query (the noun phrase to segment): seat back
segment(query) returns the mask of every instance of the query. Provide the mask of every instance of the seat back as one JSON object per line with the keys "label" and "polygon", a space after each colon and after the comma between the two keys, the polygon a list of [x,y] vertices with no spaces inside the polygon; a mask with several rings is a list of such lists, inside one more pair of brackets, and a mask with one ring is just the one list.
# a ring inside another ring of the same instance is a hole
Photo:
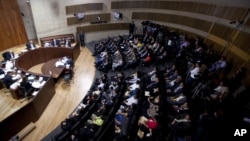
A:
{"label": "seat back", "polygon": [[27,96],[27,92],[25,88],[26,87],[19,86],[18,90],[19,88],[19,93],[22,97],[26,97]]}

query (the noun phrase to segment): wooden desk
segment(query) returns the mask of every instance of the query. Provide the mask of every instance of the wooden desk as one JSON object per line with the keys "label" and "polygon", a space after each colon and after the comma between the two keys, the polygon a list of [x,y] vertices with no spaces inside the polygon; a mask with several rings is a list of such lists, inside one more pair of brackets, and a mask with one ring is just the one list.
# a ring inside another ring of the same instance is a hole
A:
{"label": "wooden desk", "polygon": [[[64,69],[65,68],[60,67],[56,67],[55,64],[59,59],[60,58],[56,58],[51,60],[50,60],[43,65],[41,69],[42,73],[45,75],[52,76],[54,78],[58,78],[62,73]],[[50,74],[50,70],[51,72],[53,74]]]}
{"label": "wooden desk", "polygon": [[30,68],[36,65],[47,62],[51,60],[56,58],[60,58],[66,56],[67,56],[74,59],[72,60],[76,60],[80,53],[80,47],[78,42],[73,48],[55,47],[39,48],[29,51],[26,52],[19,56],[20,57],[16,59],[15,65],[16,67],[24,72],[31,73],[31,74],[47,76],[49,75],[38,74],[28,71]]}
{"label": "wooden desk", "polygon": [[11,115],[1,121],[0,122],[0,134],[1,140],[5,141],[9,140],[12,136],[16,134],[29,124],[31,122],[36,122],[42,114],[45,109],[55,93],[55,83],[53,79],[54,78],[49,77],[51,78],[47,78],[47,80],[43,87],[41,88],[40,89],[35,97],[17,111]]}

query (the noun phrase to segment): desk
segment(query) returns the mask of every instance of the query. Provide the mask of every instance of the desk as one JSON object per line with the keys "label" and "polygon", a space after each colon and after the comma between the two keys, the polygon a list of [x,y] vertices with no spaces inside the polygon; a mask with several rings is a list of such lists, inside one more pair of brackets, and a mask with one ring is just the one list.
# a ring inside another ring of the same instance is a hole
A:
{"label": "desk", "polygon": [[52,77],[46,78],[46,82],[39,90],[36,96],[30,100],[27,104],[22,107],[17,111],[11,115],[0,121],[0,134],[1,140],[5,141],[9,140],[12,136],[16,134],[25,127],[31,122],[36,122],[42,114],[44,110],[45,109],[55,93],[55,83]]}
{"label": "desk", "polygon": [[[78,42],[73,48],[55,47],[39,48],[25,52],[18,58],[16,60],[15,64],[16,68],[25,72],[32,74],[39,75],[44,75],[42,74],[37,74],[33,72],[28,71],[30,68],[36,65],[47,62],[51,60],[56,58],[60,58],[64,56],[68,56],[69,57],[74,59],[72,60],[76,60],[80,53],[80,46]],[[49,75],[45,75],[43,76],[47,76]],[[27,61],[28,60],[30,61]]]}
{"label": "desk", "polygon": [[[52,76],[54,78],[58,78],[60,76],[64,69],[63,67],[56,67],[55,64],[59,59],[60,58],[57,58],[53,59],[47,62],[42,66],[41,70],[44,75]],[[51,75],[50,73],[51,71]]]}
{"label": "desk", "polygon": [[33,81],[35,82],[32,82],[32,87],[36,89],[39,89],[41,87],[41,83],[37,81]]}

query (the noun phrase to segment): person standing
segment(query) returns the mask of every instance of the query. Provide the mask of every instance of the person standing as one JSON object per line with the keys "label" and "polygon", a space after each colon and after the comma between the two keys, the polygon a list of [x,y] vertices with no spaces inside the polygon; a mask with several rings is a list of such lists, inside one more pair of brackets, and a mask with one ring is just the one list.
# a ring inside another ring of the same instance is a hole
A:
{"label": "person standing", "polygon": [[85,46],[85,40],[84,42],[85,36],[83,32],[82,30],[79,34],[80,45],[83,46]]}
{"label": "person standing", "polygon": [[135,27],[134,21],[132,21],[129,25],[129,36],[134,35]]}
{"label": "person standing", "polygon": [[28,50],[32,50],[36,48],[36,47],[35,43],[31,40],[28,41],[30,42],[26,43],[26,49]]}

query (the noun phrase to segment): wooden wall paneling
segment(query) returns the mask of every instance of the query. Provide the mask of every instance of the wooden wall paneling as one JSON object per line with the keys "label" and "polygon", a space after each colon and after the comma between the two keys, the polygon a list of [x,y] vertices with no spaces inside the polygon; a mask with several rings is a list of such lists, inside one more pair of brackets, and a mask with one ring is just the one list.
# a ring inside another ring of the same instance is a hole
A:
{"label": "wooden wall paneling", "polygon": [[1,28],[0,39],[1,42],[0,51],[2,51],[11,47],[25,43],[27,41],[27,37],[23,22],[22,18],[20,12],[21,14],[17,1],[15,0],[10,0],[6,1],[1,1],[0,6],[0,18],[5,20],[0,20],[0,30]]}
{"label": "wooden wall paneling", "polygon": [[250,18],[249,16],[245,24],[246,26],[250,27]]}
{"label": "wooden wall paneling", "polygon": [[213,41],[212,41],[208,39],[207,38],[204,42],[209,48],[213,49],[216,53],[220,53],[224,48],[224,46],[222,46]]}
{"label": "wooden wall paneling", "polygon": [[97,32],[113,30],[127,30],[129,25],[129,23],[108,23],[106,24],[98,24],[85,26],[79,27],[77,27],[77,33],[79,33],[81,31],[88,33],[89,32]]}
{"label": "wooden wall paneling", "polygon": [[213,16],[218,17],[225,19],[232,20],[240,20],[245,13],[246,9],[246,8],[229,7],[224,6],[216,6],[215,10],[214,11]]}
{"label": "wooden wall paneling", "polygon": [[66,14],[72,14],[80,12],[85,12],[96,11],[101,10],[99,11],[103,10],[103,3],[89,3],[87,4],[83,4],[75,5],[67,6],[65,7],[66,11]]}
{"label": "wooden wall paneling", "polygon": [[212,15],[214,10],[216,6],[211,4],[197,3],[195,3],[194,10],[189,12],[193,12],[207,15]]}
{"label": "wooden wall paneling", "polygon": [[[232,51],[228,50],[230,51],[228,51],[224,54],[222,55],[227,57],[226,58],[226,59],[228,63],[228,65],[232,65],[232,69],[231,73],[238,69],[243,65],[245,64],[246,60],[245,60],[240,56],[234,53],[236,52]],[[231,75],[230,73],[229,76]]]}
{"label": "wooden wall paneling", "polygon": [[151,20],[165,22],[175,23],[176,24],[183,25],[195,28],[204,31],[208,32],[212,23],[207,21],[202,20],[189,17],[174,15],[159,13],[150,13],[144,12],[146,13],[140,12],[133,12],[132,15],[132,19],[138,19],[143,20],[141,19],[147,20]]}
{"label": "wooden wall paneling", "polygon": [[247,10],[247,8],[232,7],[209,4],[196,2],[178,1],[156,1],[150,0],[152,1],[123,1],[111,2],[111,9],[124,9],[139,8],[143,8],[148,9],[146,8],[156,9],[173,10],[190,12],[203,14],[217,17],[230,20],[242,20],[244,17]]}
{"label": "wooden wall paneling", "polygon": [[195,5],[196,6],[193,2],[182,2],[181,4],[180,2],[178,9],[176,10],[181,11],[183,11],[190,12],[195,10],[196,9]]}
{"label": "wooden wall paneling", "polygon": [[227,27],[227,26],[216,23],[215,23],[211,31],[211,35],[212,34],[221,38],[227,41],[232,38],[232,37],[236,30],[230,27]]}
{"label": "wooden wall paneling", "polygon": [[97,17],[99,16],[100,17],[102,21],[109,21],[111,20],[111,16],[110,13],[98,13],[100,14],[95,14],[85,15],[84,19],[80,20],[77,19],[77,17],[71,17],[67,18],[67,24],[69,25],[73,25],[83,23],[92,22],[97,21]]}
{"label": "wooden wall paneling", "polygon": [[89,17],[88,15],[85,15],[84,19],[80,20],[79,21],[77,17],[68,17],[67,20],[67,25],[73,25],[83,23],[88,21]]}
{"label": "wooden wall paneling", "polygon": [[250,56],[250,46],[249,48],[250,35],[247,33],[241,31],[237,37],[236,38],[234,42],[233,43],[233,44],[249,54]]}

